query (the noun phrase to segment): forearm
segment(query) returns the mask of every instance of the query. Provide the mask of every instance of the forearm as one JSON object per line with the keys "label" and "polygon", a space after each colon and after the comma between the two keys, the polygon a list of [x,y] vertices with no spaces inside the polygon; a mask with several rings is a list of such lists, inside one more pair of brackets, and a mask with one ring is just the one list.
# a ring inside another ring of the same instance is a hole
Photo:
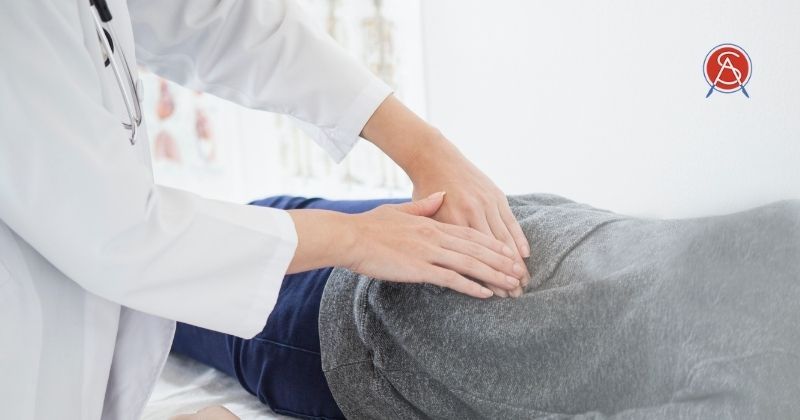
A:
{"label": "forearm", "polygon": [[457,159],[462,161],[463,157],[455,146],[442,135],[440,131],[415,114],[392,94],[380,105],[364,127],[362,133],[363,137],[374,144],[401,167],[409,176],[413,180],[423,177],[426,171],[435,167],[437,160],[440,165],[444,161]]}
{"label": "forearm", "polygon": [[[414,202],[397,205],[381,206],[372,211],[356,215],[345,215],[324,211],[290,211],[297,231],[298,245],[288,272],[293,273],[326,266],[343,266],[362,274],[404,282],[427,282],[448,287],[471,296],[485,298],[495,293],[500,296],[520,296],[527,278],[521,258],[514,253],[515,241],[504,225],[506,219],[516,227],[515,234],[525,239],[509,208],[504,194],[476,168],[436,129],[417,116],[392,95],[378,107],[362,130],[362,135],[376,145],[405,170],[414,184]],[[443,208],[444,192],[451,192],[450,205]],[[490,289],[467,279],[464,275],[480,281]]]}
{"label": "forearm", "polygon": [[349,266],[352,262],[347,258],[354,246],[353,216],[343,213],[326,210],[305,209],[288,211],[294,222],[297,233],[298,242],[294,256],[289,266],[287,274],[291,274],[324,267]]}
{"label": "forearm", "polygon": [[[529,256],[529,244],[511,211],[504,193],[435,128],[416,115],[393,96],[389,96],[377,109],[362,130],[362,136],[373,143],[394,160],[409,176],[413,184],[413,199],[419,199],[437,191],[448,192],[448,199],[433,217],[440,221],[461,226],[468,226],[499,240],[517,251],[516,259],[520,266],[524,266],[522,258]],[[503,297],[505,292],[496,288],[495,293]],[[512,295],[521,295],[521,289],[516,289]],[[528,277],[527,273],[522,276],[523,282]]]}

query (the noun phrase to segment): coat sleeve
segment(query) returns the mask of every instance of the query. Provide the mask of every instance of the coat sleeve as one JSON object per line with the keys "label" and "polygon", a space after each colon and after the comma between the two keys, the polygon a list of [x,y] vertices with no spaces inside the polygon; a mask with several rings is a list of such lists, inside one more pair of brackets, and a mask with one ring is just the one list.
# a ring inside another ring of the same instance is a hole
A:
{"label": "coat sleeve", "polygon": [[390,88],[353,59],[328,35],[314,26],[293,0],[129,0],[129,6],[136,43],[137,59],[155,73],[184,85],[213,94],[249,107],[291,115],[315,128],[310,134],[338,162],[353,147],[363,127],[379,105],[391,92]]}
{"label": "coat sleeve", "polygon": [[18,1],[4,3],[0,15],[0,53],[4,57],[0,72],[0,198],[0,219],[61,272],[89,292],[140,311],[247,338],[261,331],[274,304],[285,272],[293,256],[297,239],[290,215],[284,211],[212,201],[181,191],[154,186],[150,166],[128,141],[119,116],[108,110],[100,77],[101,57],[86,46],[97,44],[95,33],[86,31],[87,8],[78,7],[85,2],[63,2]]}

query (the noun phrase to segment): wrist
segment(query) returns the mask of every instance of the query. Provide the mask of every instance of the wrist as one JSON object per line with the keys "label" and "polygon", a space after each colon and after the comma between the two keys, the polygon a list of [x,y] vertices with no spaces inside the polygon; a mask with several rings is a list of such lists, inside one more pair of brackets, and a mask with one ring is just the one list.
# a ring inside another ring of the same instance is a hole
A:
{"label": "wrist", "polygon": [[427,172],[443,159],[452,154],[449,143],[438,130],[433,130],[423,135],[411,136],[404,140],[406,143],[406,151],[400,156],[393,159],[409,177],[412,181],[424,177]]}
{"label": "wrist", "polygon": [[436,162],[449,158],[458,153],[454,146],[442,135],[440,131],[420,118],[393,96],[389,96],[377,109],[367,123],[362,131],[362,136],[379,148],[396,163],[413,179],[421,175]]}
{"label": "wrist", "polygon": [[344,267],[351,269],[357,266],[363,257],[362,247],[359,241],[362,214],[345,214],[341,213],[340,218],[335,229],[334,241],[332,245],[335,255],[336,263],[332,264],[334,266]]}
{"label": "wrist", "polygon": [[459,150],[448,140],[440,133],[435,137],[429,138],[419,146],[419,150],[415,157],[405,165],[400,165],[415,185],[424,182],[432,177],[437,177],[443,173],[451,170],[447,168],[458,168],[465,159]]}
{"label": "wrist", "polygon": [[324,267],[341,266],[352,266],[357,243],[356,223],[351,215],[325,210],[317,210],[303,209],[288,211],[294,222],[298,240],[294,256],[287,273],[290,274]]}

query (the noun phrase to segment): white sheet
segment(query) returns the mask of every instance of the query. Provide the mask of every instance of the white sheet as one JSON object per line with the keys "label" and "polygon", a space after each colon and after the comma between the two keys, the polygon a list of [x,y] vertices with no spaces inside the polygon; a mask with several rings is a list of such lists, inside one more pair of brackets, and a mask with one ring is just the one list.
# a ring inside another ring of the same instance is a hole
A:
{"label": "white sheet", "polygon": [[143,420],[164,420],[176,414],[191,413],[209,405],[222,405],[244,420],[259,419],[289,419],[273,412],[256,398],[245,391],[235,378],[230,377],[214,369],[182,356],[170,355],[143,415]]}

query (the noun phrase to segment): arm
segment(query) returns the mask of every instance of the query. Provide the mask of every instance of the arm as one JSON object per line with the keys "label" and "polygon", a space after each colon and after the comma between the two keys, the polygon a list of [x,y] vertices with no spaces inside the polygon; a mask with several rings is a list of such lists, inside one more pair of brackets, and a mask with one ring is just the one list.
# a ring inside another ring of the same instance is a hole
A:
{"label": "arm", "polygon": [[[523,232],[511,211],[504,193],[487,177],[461,154],[456,147],[436,129],[417,116],[391,95],[380,106],[366,124],[362,134],[392,158],[410,177],[414,185],[414,198],[421,198],[435,191],[447,191],[448,199],[434,216],[437,220],[462,226],[468,226],[497,239],[516,251],[514,257],[521,266],[526,267],[522,259],[530,256],[530,247]],[[525,272],[522,282],[523,287],[527,285],[530,276]],[[497,295],[506,296],[506,291],[492,288]],[[521,294],[521,289],[514,289],[511,294],[516,296]]]}
{"label": "arm", "polygon": [[259,333],[276,299],[284,273],[294,253],[296,238],[291,219],[285,212],[206,200],[189,193],[153,185],[151,169],[143,156],[143,140],[134,148],[126,140],[128,132],[121,127],[122,117],[105,98],[118,99],[118,89],[106,91],[99,77],[110,77],[102,62],[93,27],[89,23],[88,2],[54,2],[42,5],[40,1],[4,3],[0,21],[0,52],[5,59],[0,67],[0,125],[4,130],[0,146],[0,219],[60,271],[90,293],[141,311],[244,337]]}
{"label": "arm", "polygon": [[[391,90],[349,56],[326,34],[315,28],[293,2],[285,0],[240,1],[229,0],[131,0],[129,4],[136,40],[138,58],[155,72],[185,85],[212,93],[250,107],[288,114],[317,127],[314,137],[335,159],[340,160],[356,141],[361,131],[401,165],[415,181],[415,198],[421,198],[446,188],[452,197],[439,213],[440,220],[473,227],[517,249],[508,228],[524,240],[501,192],[481,173],[466,161],[453,146],[393,98],[384,101]],[[351,256],[325,255],[314,244],[327,244],[332,225],[341,226],[337,216],[319,212],[312,217],[306,217],[307,212],[294,212],[293,217],[301,239],[292,267],[306,269],[321,265],[353,265]],[[421,150],[441,156],[449,162],[448,171],[440,162],[435,166],[428,162]],[[463,210],[480,217],[461,217]],[[505,295],[501,287],[492,289],[498,294]],[[457,178],[466,172],[470,177]]]}
{"label": "arm", "polygon": [[[300,239],[296,253],[288,272],[297,272],[324,266],[345,266],[356,272],[375,278],[403,282],[418,283],[425,282],[448,288],[479,298],[491,297],[493,289],[507,291],[518,288],[523,269],[519,264],[514,264],[512,249],[493,238],[470,228],[441,223],[430,218],[442,205],[445,193],[436,193],[422,199],[399,205],[384,205],[363,214],[349,215],[317,210],[290,210]],[[465,275],[482,282],[488,289],[469,279]]]}
{"label": "arm", "polygon": [[[489,283],[504,284],[511,260],[498,253],[502,244],[484,238],[458,241],[458,232],[446,233],[430,219],[408,215],[420,204],[406,205],[407,213],[390,207],[341,222],[332,213],[296,215],[297,232],[293,226],[292,215],[284,211],[212,201],[185,192],[154,185],[142,142],[132,148],[121,125],[121,117],[104,98],[117,98],[117,88],[99,82],[106,75],[87,7],[77,3],[40,4],[29,2],[11,2],[0,17],[0,53],[10,58],[0,69],[0,125],[5,130],[0,146],[0,219],[62,273],[90,293],[131,308],[159,316],[247,338],[260,331],[275,302],[283,276],[289,266],[344,265],[381,278],[414,281],[428,281],[483,297],[488,296],[478,285],[453,271],[434,265],[436,261]],[[419,264],[409,267],[401,257],[410,252]],[[395,235],[382,235],[382,228],[391,226]],[[295,251],[299,232],[302,245]]]}
{"label": "arm", "polygon": [[236,0],[130,0],[128,4],[135,35],[137,59],[157,74],[194,89],[205,91],[248,107],[290,115],[306,123],[303,127],[337,161],[342,159],[355,143],[363,126],[379,105],[392,90],[356,61],[325,33],[316,27],[293,0],[240,1]]}

